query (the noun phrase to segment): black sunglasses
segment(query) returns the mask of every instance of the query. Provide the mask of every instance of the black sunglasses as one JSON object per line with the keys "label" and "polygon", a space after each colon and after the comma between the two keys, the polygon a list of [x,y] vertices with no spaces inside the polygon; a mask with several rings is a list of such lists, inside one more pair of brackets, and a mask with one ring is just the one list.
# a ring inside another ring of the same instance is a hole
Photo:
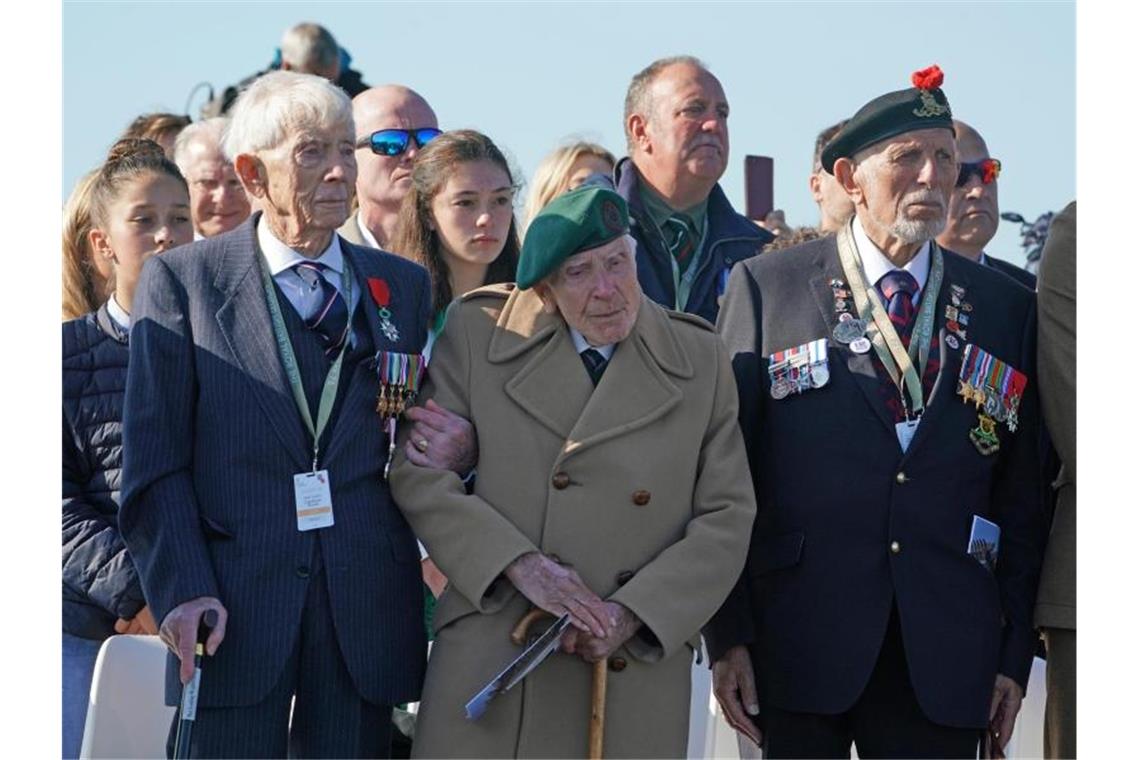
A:
{"label": "black sunglasses", "polygon": [[956,187],[962,187],[967,183],[972,175],[976,174],[985,185],[991,184],[998,179],[1001,169],[1001,162],[994,158],[988,158],[975,162],[961,162]]}
{"label": "black sunglasses", "polygon": [[396,156],[405,152],[413,138],[417,147],[422,149],[426,144],[443,132],[434,128],[420,128],[412,130],[392,128],[376,131],[359,139],[356,144],[356,148],[369,147],[374,154],[385,156]]}

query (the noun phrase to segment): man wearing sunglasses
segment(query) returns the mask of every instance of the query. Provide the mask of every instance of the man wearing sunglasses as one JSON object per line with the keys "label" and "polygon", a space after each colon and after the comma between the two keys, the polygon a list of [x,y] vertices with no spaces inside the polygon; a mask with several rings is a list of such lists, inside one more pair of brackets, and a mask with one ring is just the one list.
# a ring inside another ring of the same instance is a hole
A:
{"label": "man wearing sunglasses", "polygon": [[964,122],[955,119],[954,128],[960,165],[956,186],[950,196],[947,225],[936,241],[943,247],[979,263],[996,269],[1030,290],[1036,290],[1036,277],[1030,272],[1006,261],[985,254],[984,249],[997,232],[999,221],[998,192],[997,180],[1001,170],[1001,161],[990,156],[986,143],[978,131]]}
{"label": "man wearing sunglasses", "polygon": [[352,243],[388,250],[396,227],[400,205],[411,184],[411,164],[418,150],[440,133],[436,115],[425,99],[411,89],[398,85],[386,85],[370,88],[353,99],[353,114],[356,127],[356,156],[358,171],[356,190],[359,207],[338,232]]}

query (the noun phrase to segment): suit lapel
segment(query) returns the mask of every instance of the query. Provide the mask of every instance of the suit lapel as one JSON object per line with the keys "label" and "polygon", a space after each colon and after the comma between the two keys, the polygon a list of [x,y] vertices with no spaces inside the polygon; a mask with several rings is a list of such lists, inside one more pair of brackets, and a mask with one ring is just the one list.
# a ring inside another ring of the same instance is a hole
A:
{"label": "suit lapel", "polygon": [[244,226],[245,235],[230,237],[223,252],[214,286],[228,296],[215,316],[221,332],[244,375],[253,384],[254,396],[285,447],[301,469],[308,469],[312,459],[306,449],[308,435],[302,426],[294,398],[278,354],[259,264],[260,253],[255,232],[258,214]]}
{"label": "suit lapel", "polygon": [[[351,372],[340,411],[336,418],[326,454],[327,461],[331,461],[342,446],[348,441],[354,439],[363,425],[379,425],[380,419],[369,414],[358,414],[354,410],[374,406],[370,398],[379,392],[379,383],[376,373],[371,367],[371,356],[369,360],[358,362],[354,367],[344,366],[341,372]],[[369,277],[382,276],[376,263],[358,255],[357,250],[342,240],[342,253],[349,262],[354,277],[353,288],[358,289],[359,295],[356,308],[363,310],[373,345],[378,351],[389,345],[390,341],[383,337],[379,316],[366,282]],[[392,296],[398,295],[393,285]],[[355,224],[355,219],[349,219],[351,223]]]}
{"label": "suit lapel", "polygon": [[821,271],[810,279],[810,289],[820,309],[830,342],[860,389],[867,403],[893,436],[895,432],[895,426],[880,396],[880,380],[873,363],[874,349],[862,354],[853,351],[848,344],[843,344],[830,337],[838,321],[838,316],[835,310],[835,301],[830,282],[834,280],[847,281],[839,260],[833,237],[831,244],[826,248],[818,263]]}

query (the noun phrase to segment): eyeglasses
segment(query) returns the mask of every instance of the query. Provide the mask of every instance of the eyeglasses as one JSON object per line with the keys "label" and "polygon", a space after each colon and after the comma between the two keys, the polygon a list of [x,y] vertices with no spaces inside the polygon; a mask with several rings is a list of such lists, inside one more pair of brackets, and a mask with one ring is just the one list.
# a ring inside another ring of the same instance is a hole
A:
{"label": "eyeglasses", "polygon": [[994,158],[987,158],[977,162],[961,162],[956,187],[961,187],[968,183],[971,176],[976,174],[984,185],[991,184],[997,180],[1001,171],[1001,162]]}
{"label": "eyeglasses", "polygon": [[414,139],[417,148],[421,149],[434,138],[442,134],[441,130],[434,128],[420,128],[412,130],[392,128],[376,131],[359,139],[356,144],[356,148],[369,147],[374,154],[385,156],[395,156],[403,154],[409,146],[410,142]]}

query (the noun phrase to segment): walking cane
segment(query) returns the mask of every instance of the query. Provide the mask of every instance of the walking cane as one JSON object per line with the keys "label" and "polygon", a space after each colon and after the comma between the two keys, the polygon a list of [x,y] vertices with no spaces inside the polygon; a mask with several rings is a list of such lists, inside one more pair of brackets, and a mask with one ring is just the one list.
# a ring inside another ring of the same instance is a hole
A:
{"label": "walking cane", "polygon": [[218,615],[215,609],[207,609],[200,618],[194,655],[194,672],[191,680],[183,686],[179,710],[179,720],[175,740],[173,756],[174,760],[183,760],[189,757],[189,753],[192,729],[195,722],[203,658],[205,653],[205,643],[212,629],[218,624]]}
{"label": "walking cane", "polygon": [[[601,660],[593,664],[590,714],[588,736],[588,760],[602,760],[604,733],[605,707],[607,680],[607,660]],[[520,647],[525,644],[529,628],[533,622],[549,614],[542,609],[534,608],[521,618],[510,634],[511,641]]]}

